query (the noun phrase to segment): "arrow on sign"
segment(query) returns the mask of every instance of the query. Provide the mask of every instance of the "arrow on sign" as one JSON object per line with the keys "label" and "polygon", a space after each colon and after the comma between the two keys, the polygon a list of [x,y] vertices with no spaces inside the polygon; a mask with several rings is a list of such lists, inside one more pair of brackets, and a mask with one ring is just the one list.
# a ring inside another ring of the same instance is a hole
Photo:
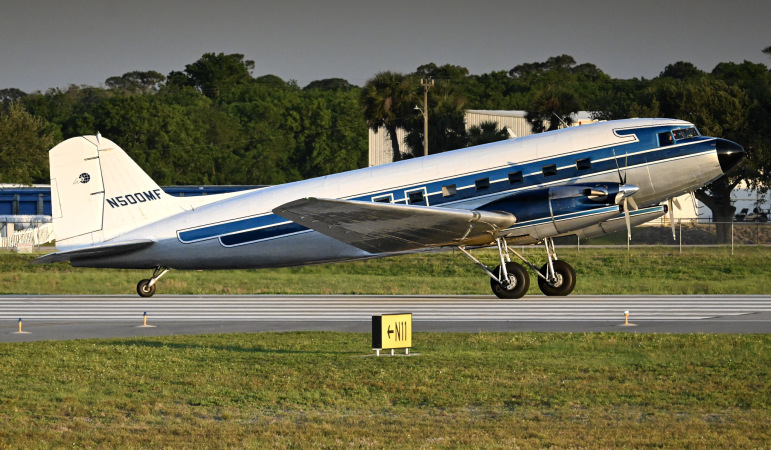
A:
{"label": "arrow on sign", "polygon": [[391,339],[391,335],[395,332],[391,329],[391,327],[390,323],[387,330],[388,338]]}

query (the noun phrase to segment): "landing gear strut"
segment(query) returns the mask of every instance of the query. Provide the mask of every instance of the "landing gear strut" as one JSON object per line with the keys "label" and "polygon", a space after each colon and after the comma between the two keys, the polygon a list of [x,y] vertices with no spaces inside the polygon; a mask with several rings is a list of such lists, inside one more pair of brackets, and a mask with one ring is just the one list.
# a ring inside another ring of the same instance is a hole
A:
{"label": "landing gear strut", "polygon": [[149,297],[153,296],[156,290],[155,282],[159,279],[169,271],[168,267],[161,266],[157,266],[154,271],[153,276],[149,279],[144,279],[140,281],[137,285],[137,292],[139,296],[144,297]]}
{"label": "landing gear strut", "polygon": [[493,293],[501,299],[517,299],[523,297],[529,289],[530,279],[526,269],[520,264],[510,261],[510,254],[514,254],[524,263],[531,268],[538,277],[538,286],[546,296],[566,296],[574,290],[576,283],[576,273],[568,263],[558,260],[552,238],[543,239],[547,257],[547,263],[538,268],[517,252],[509,248],[504,238],[497,238],[496,243],[499,255],[500,263],[496,268],[491,269],[482,263],[468,252],[464,247],[458,247],[461,251],[479,266],[491,279],[490,283]]}
{"label": "landing gear strut", "polygon": [[575,287],[576,281],[576,274],[573,268],[567,263],[557,259],[556,251],[553,242],[552,238],[545,238],[544,243],[546,248],[547,258],[547,262],[538,272],[539,276],[538,281],[539,287],[544,294],[548,296],[565,296],[571,293]]}

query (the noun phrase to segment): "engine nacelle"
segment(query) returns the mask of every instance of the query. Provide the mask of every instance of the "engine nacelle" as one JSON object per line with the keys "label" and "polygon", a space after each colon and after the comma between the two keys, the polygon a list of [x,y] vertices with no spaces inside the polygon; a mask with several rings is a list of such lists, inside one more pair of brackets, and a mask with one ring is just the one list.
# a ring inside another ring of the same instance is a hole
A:
{"label": "engine nacelle", "polygon": [[549,187],[513,194],[484,205],[478,209],[493,211],[503,211],[514,214],[518,222],[506,232],[506,236],[524,238],[528,235],[534,241],[544,238],[566,233],[588,227],[617,216],[621,211],[620,205],[625,197],[632,195],[638,189],[633,186],[614,183],[595,183],[589,184]]}

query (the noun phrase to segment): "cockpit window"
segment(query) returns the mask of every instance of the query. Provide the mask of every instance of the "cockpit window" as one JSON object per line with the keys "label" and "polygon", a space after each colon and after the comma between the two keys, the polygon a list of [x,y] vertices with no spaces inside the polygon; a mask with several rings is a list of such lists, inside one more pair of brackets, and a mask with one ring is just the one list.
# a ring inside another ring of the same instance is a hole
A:
{"label": "cockpit window", "polygon": [[673,145],[673,140],[672,133],[670,132],[663,132],[658,134],[659,142],[660,147],[666,146]]}
{"label": "cockpit window", "polygon": [[676,140],[680,140],[687,139],[699,136],[699,133],[695,127],[673,130],[673,134]]}

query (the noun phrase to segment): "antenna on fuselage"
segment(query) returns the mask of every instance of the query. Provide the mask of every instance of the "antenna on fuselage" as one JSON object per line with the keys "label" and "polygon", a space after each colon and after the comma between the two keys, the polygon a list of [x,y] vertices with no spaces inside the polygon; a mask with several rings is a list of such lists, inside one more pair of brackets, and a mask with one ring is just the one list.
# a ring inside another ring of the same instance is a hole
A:
{"label": "antenna on fuselage", "polygon": [[564,122],[562,118],[554,112],[551,113],[562,123],[562,124],[564,128],[568,128],[568,125]]}

